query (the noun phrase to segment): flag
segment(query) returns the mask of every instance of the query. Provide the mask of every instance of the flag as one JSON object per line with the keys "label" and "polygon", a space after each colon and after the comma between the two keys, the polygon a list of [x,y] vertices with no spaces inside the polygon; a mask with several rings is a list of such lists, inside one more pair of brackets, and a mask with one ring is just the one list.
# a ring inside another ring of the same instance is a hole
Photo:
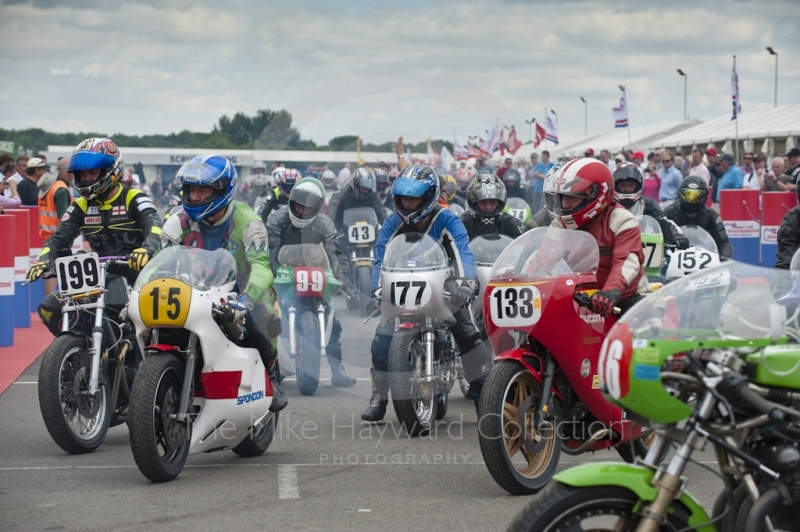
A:
{"label": "flag", "polygon": [[476,158],[481,156],[482,154],[480,149],[479,146],[482,142],[482,139],[479,138],[479,143],[478,145],[470,144],[468,147],[469,157],[474,157]]}
{"label": "flag", "polygon": [[449,171],[451,164],[455,164],[455,159],[446,147],[445,145],[442,145],[441,152],[441,162],[442,166]]}
{"label": "flag", "polygon": [[546,140],[553,142],[554,144],[558,144],[557,123],[557,116],[554,111],[550,110],[546,115]]}
{"label": "flag", "polygon": [[534,148],[538,147],[541,142],[545,140],[546,136],[546,132],[544,128],[540,124],[538,121],[535,124],[535,131]]}
{"label": "flag", "polygon": [[618,107],[612,108],[612,113],[615,123],[615,128],[621,128],[628,127],[628,121],[627,108],[625,98],[625,93],[623,92],[620,98],[620,102]]}
{"label": "flag", "polygon": [[501,135],[499,125],[495,125],[486,140],[482,141],[480,148],[482,152],[489,156],[493,153],[498,149],[501,142]]}
{"label": "flag", "polygon": [[356,147],[358,163],[359,166],[364,166],[365,162],[361,157],[360,150],[361,152],[361,141],[360,136],[358,136],[356,142]]}
{"label": "flag", "polygon": [[458,143],[457,139],[454,139],[454,145],[453,143],[454,150],[454,154],[455,158],[460,160],[469,158],[470,154],[468,149],[462,146]]}
{"label": "flag", "polygon": [[504,138],[504,131],[505,130],[501,129],[500,134],[500,139],[499,146],[498,146],[501,154],[501,158],[505,156],[505,147],[506,149]]}
{"label": "flag", "polygon": [[428,165],[433,167],[437,166],[438,155],[434,149],[432,148],[430,138],[427,143],[427,155]]}
{"label": "flag", "polygon": [[738,116],[741,111],[740,97],[739,92],[738,75],[736,71],[735,56],[734,57],[734,62],[732,72],[731,84],[732,100],[732,105],[733,109],[732,116],[731,120],[735,120]]}
{"label": "flag", "polygon": [[521,146],[521,142],[517,138],[516,132],[515,130],[515,126],[512,126],[511,130],[508,137],[507,144],[507,148],[510,154],[513,155],[516,153]]}

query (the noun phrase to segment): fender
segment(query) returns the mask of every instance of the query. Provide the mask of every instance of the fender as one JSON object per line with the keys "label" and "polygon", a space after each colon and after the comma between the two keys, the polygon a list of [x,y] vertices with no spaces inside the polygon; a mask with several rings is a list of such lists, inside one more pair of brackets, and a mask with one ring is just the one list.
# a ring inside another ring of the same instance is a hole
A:
{"label": "fender", "polygon": [[67,331],[61,331],[54,337],[57,338],[63,336],[70,335],[83,338],[86,343],[87,341],[87,346],[91,345],[92,340],[90,335],[82,331],[78,330],[69,330]]}
{"label": "fender", "polygon": [[145,350],[149,350],[161,352],[177,351],[180,352],[180,346],[175,346],[168,344],[164,344],[158,343],[160,344],[153,344],[146,346]]}
{"label": "fender", "polygon": [[413,322],[400,322],[395,326],[395,330],[404,329],[412,329],[418,326],[417,325],[417,324]]}
{"label": "fender", "polygon": [[[656,499],[657,489],[651,484],[656,472],[642,466],[613,462],[597,462],[573,467],[556,474],[553,479],[564,484],[574,487],[591,487],[611,485],[626,488],[634,492],[641,501],[650,502]],[[700,532],[714,532],[718,529],[712,525],[707,524],[711,519],[694,497],[684,491],[679,500],[685,505],[689,512],[688,524]]]}
{"label": "fender", "polygon": [[[543,380],[539,371],[532,367],[526,359],[526,357],[532,357],[536,356],[527,349],[519,348],[508,350],[496,356],[494,361],[505,360],[510,360],[517,361],[525,367],[540,384]],[[554,385],[551,389],[551,393],[555,395],[559,400],[563,401],[563,395]]]}

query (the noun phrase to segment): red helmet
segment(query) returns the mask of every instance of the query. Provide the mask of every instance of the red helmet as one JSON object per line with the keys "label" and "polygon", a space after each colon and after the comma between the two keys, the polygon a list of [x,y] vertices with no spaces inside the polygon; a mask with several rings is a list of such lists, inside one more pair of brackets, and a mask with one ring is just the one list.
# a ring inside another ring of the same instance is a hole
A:
{"label": "red helmet", "polygon": [[473,177],[471,171],[467,168],[461,168],[457,170],[455,177],[457,183],[458,189],[462,192],[466,192]]}
{"label": "red helmet", "polygon": [[[554,213],[564,228],[573,229],[579,228],[587,224],[605,210],[612,201],[614,193],[614,185],[613,176],[609,168],[599,160],[587,158],[573,160],[563,166],[560,173],[555,181],[555,196]],[[583,199],[577,206],[567,209],[563,206],[562,200],[566,195]]]}

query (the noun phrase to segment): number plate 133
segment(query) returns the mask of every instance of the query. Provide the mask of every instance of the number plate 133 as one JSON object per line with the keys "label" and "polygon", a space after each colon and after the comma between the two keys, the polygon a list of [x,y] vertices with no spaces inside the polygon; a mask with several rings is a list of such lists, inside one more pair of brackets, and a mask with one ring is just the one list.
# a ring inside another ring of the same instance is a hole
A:
{"label": "number plate 133", "polygon": [[489,303],[492,322],[497,326],[506,327],[525,327],[533,325],[540,319],[542,310],[541,294],[535,286],[499,286],[492,290]]}

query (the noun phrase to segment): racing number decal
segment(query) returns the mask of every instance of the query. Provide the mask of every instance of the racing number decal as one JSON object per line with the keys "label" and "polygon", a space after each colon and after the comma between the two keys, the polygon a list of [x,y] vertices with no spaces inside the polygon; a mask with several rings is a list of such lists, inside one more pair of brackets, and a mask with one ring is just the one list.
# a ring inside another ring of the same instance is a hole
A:
{"label": "racing number decal", "polygon": [[348,234],[348,238],[351,243],[358,243],[371,242],[375,240],[375,229],[372,225],[365,224],[349,226]]}
{"label": "racing number decal", "polygon": [[323,297],[323,293],[325,286],[325,276],[322,268],[312,267],[296,267],[294,270],[295,284],[295,292],[298,297]]}
{"label": "racing number decal", "polygon": [[530,286],[504,286],[495,288],[491,295],[491,317],[496,326],[527,326],[535,324],[541,315],[541,297],[537,288]]}
{"label": "racing number decal", "polygon": [[525,222],[526,215],[526,211],[523,209],[509,209],[508,213],[512,216],[520,220],[521,221]]}
{"label": "racing number decal", "polygon": [[678,265],[679,269],[688,270],[703,269],[709,266],[713,262],[713,257],[711,253],[707,251],[686,250],[679,253],[677,257]]}
{"label": "racing number decal", "polygon": [[397,281],[390,284],[390,301],[392,305],[407,309],[418,309],[430,300],[430,290],[427,290],[427,281]]}
{"label": "racing number decal", "polygon": [[88,291],[99,288],[99,262],[96,254],[84,254],[56,259],[57,276],[60,291],[65,294],[69,295]]}
{"label": "racing number decal", "polygon": [[663,254],[662,247],[656,243],[649,242],[649,243],[642,243],[645,260],[645,267],[647,268],[660,267],[662,262]]}
{"label": "racing number decal", "polygon": [[139,297],[139,309],[142,320],[146,327],[161,326],[167,326],[182,327],[185,323],[188,314],[191,298],[191,287],[177,280],[171,279],[160,279],[149,283],[141,289]]}

